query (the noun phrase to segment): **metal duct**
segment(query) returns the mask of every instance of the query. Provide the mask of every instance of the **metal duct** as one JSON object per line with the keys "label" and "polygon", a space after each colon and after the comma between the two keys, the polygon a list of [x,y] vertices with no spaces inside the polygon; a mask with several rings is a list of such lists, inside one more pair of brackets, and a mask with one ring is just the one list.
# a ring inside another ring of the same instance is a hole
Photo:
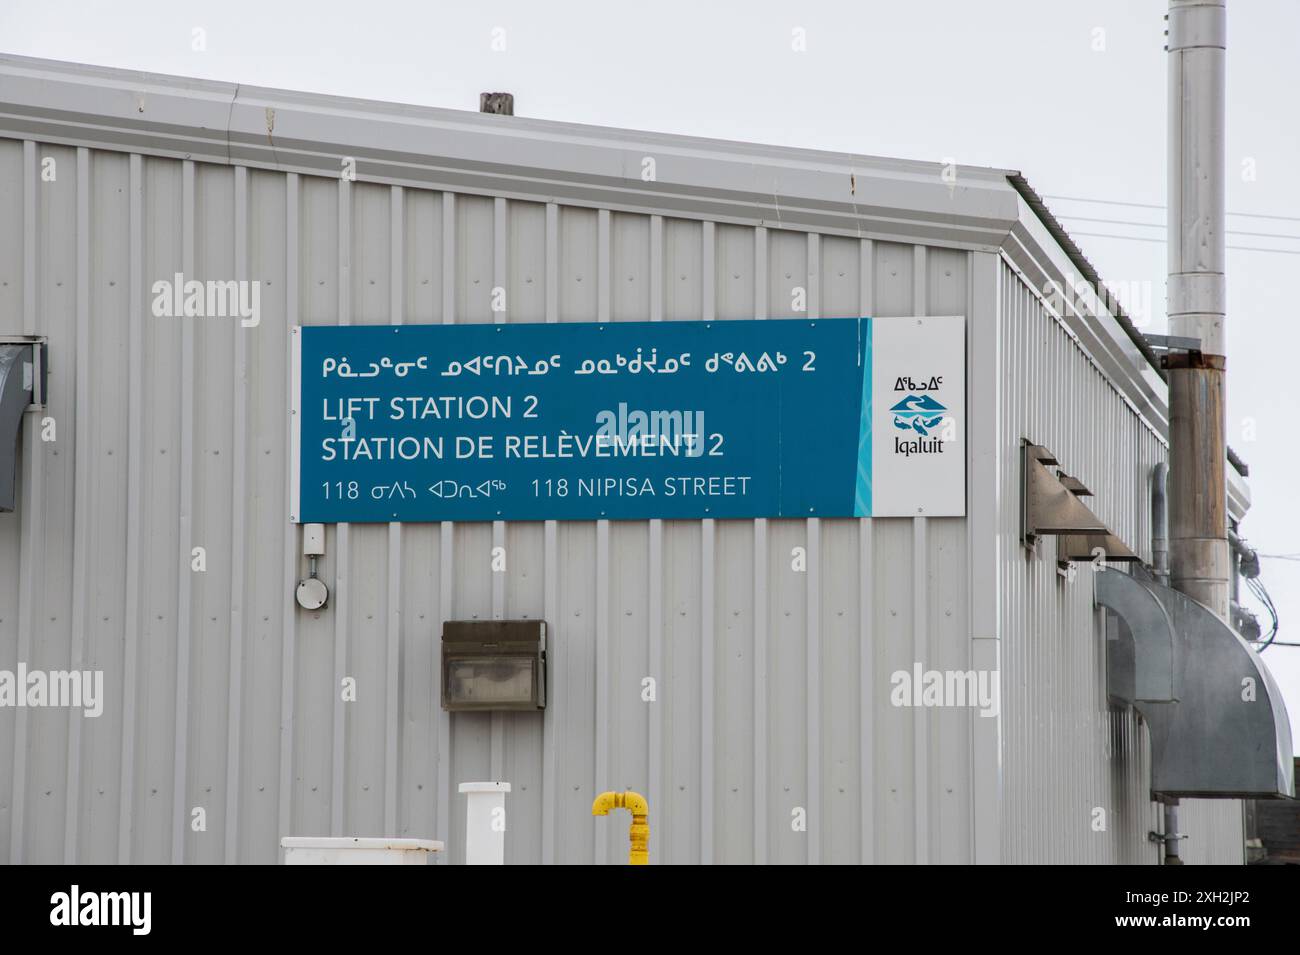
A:
{"label": "metal duct", "polygon": [[0,512],[14,511],[18,447],[24,411],[33,403],[36,374],[33,344],[0,344]]}
{"label": "metal duct", "polygon": [[1108,697],[1127,706],[1140,702],[1173,702],[1178,700],[1174,690],[1175,646],[1173,624],[1159,598],[1133,575],[1108,571],[1098,573],[1096,580],[1096,602],[1114,612],[1113,626],[1108,628],[1107,657],[1107,681]]}
{"label": "metal duct", "polygon": [[[1213,798],[1294,797],[1294,770],[1289,718],[1278,686],[1254,650],[1224,622],[1197,601],[1154,581],[1107,568],[1096,572],[1096,601],[1119,617],[1119,635],[1108,643],[1108,691],[1116,701],[1133,705],[1148,723],[1151,743],[1152,792],[1166,796]],[[1172,699],[1159,701],[1167,687]]]}

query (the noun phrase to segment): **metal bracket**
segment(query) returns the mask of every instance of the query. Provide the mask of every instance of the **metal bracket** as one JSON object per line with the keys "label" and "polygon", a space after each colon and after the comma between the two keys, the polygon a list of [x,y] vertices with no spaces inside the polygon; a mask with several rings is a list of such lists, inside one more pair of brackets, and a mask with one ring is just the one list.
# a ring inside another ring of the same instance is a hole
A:
{"label": "metal bracket", "polygon": [[1081,502],[1080,497],[1092,493],[1078,481],[1066,475],[1055,475],[1047,468],[1060,465],[1055,457],[1044,447],[1026,442],[1022,447],[1022,537],[1027,546],[1033,547],[1041,535],[1083,535],[1094,534],[1109,535],[1109,528]]}
{"label": "metal bracket", "polygon": [[1237,601],[1230,601],[1230,614],[1232,625],[1238,634],[1248,641],[1253,642],[1260,641],[1262,634],[1262,630],[1258,619],[1254,613],[1243,607]]}
{"label": "metal bracket", "polygon": [[1202,350],[1202,342],[1200,338],[1151,334],[1144,334],[1143,338],[1150,345],[1152,349],[1158,352],[1184,351],[1189,352],[1198,352]]}
{"label": "metal bracket", "polygon": [[45,381],[43,340],[31,338],[0,340],[0,511],[14,511],[16,499],[18,449],[23,417],[30,408],[43,406],[45,391]]}
{"label": "metal bracket", "polygon": [[1101,550],[1101,560],[1112,563],[1119,562],[1140,562],[1141,558],[1133,552],[1117,537],[1109,532],[1104,534],[1062,535],[1058,537],[1058,560],[1091,562],[1097,558],[1097,551]]}
{"label": "metal bracket", "polygon": [[1022,446],[1022,540],[1030,549],[1034,548],[1040,535],[1057,536],[1057,567],[1066,581],[1073,581],[1072,563],[1077,562],[1093,562],[1099,550],[1105,562],[1140,562],[1140,558],[1101,522],[1081,500],[1094,495],[1080,480],[1065,473],[1054,455],[1045,447],[1026,442]]}

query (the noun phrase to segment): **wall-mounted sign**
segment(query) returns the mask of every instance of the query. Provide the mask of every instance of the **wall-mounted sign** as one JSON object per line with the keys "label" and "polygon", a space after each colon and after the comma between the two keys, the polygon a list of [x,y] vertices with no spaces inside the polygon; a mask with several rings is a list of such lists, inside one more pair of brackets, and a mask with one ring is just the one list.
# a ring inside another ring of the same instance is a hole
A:
{"label": "wall-mounted sign", "polygon": [[398,326],[306,326],[293,329],[293,521],[342,522],[959,515],[964,513],[964,324],[961,318],[858,319]]}
{"label": "wall-mounted sign", "polygon": [[872,321],[872,516],[956,516],[965,515],[966,414],[964,317],[881,318]]}

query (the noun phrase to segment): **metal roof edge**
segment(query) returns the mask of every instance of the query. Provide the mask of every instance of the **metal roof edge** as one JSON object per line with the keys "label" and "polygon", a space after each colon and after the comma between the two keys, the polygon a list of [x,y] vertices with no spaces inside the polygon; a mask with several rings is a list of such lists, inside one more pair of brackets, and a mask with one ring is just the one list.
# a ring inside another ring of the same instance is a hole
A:
{"label": "metal roof edge", "polygon": [[[357,179],[454,191],[739,222],[806,231],[995,250],[1017,210],[1005,170],[962,166],[955,182],[945,182],[942,164],[713,140],[275,90],[6,55],[0,57],[0,135],[333,177],[352,159]],[[654,159],[653,175],[647,175],[646,158]]]}
{"label": "metal roof edge", "polygon": [[1133,343],[1139,353],[1162,380],[1166,377],[1156,354],[1140,333],[1115,296],[1109,290],[1081,249],[1047,207],[1044,201],[1020,172],[1008,173],[1008,181],[1026,202],[1059,245],[1082,276],[1098,291],[1106,290],[1109,300],[1116,306],[1110,310],[1112,317]]}

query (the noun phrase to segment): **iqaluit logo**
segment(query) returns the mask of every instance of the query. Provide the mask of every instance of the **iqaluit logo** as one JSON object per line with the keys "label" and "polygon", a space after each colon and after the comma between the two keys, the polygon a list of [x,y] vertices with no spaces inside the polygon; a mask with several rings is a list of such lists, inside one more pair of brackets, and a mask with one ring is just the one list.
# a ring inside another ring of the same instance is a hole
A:
{"label": "iqaluit logo", "polygon": [[909,441],[895,434],[895,452],[906,456],[917,454],[943,453],[945,440],[952,440],[952,419],[945,406],[929,394],[912,392],[908,394],[890,408],[894,427],[912,436]]}

